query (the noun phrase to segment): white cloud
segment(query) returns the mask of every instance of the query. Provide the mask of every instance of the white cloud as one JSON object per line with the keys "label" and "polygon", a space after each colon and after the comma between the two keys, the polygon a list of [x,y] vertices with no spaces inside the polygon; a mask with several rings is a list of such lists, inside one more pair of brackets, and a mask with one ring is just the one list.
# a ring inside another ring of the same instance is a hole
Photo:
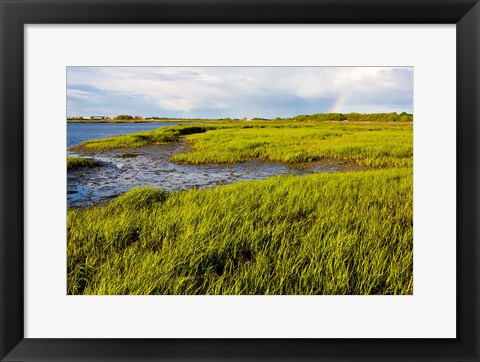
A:
{"label": "white cloud", "polygon": [[95,95],[94,93],[77,89],[67,89],[67,96],[71,97],[75,97],[86,98],[91,97]]}
{"label": "white cloud", "polygon": [[[112,103],[116,94],[128,95],[138,97],[157,109],[158,115],[164,110],[182,113],[209,112],[221,111],[224,117],[226,112],[235,117],[240,112],[251,109],[274,112],[281,107],[283,113],[307,113],[302,110],[306,101],[313,108],[318,100],[318,108],[315,112],[326,112],[339,97],[346,95],[348,107],[375,109],[375,107],[410,110],[413,106],[413,68],[371,67],[69,67],[67,80],[70,88],[67,92],[68,97],[73,98],[93,99],[95,95],[90,89],[84,90],[82,88],[90,87],[99,91],[108,92]],[[278,102],[282,102],[286,106],[279,107]],[[257,114],[245,116],[262,116]]]}

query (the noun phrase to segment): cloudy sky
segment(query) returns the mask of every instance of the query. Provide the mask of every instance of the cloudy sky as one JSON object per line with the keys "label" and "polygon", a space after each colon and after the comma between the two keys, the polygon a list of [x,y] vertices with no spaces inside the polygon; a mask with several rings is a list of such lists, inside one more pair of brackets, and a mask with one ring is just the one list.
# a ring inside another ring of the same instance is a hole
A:
{"label": "cloudy sky", "polygon": [[195,118],[247,118],[260,117],[264,118],[287,117],[304,114],[335,112],[346,113],[413,112],[413,67],[408,67],[67,67],[67,116],[115,115],[124,114],[144,116]]}

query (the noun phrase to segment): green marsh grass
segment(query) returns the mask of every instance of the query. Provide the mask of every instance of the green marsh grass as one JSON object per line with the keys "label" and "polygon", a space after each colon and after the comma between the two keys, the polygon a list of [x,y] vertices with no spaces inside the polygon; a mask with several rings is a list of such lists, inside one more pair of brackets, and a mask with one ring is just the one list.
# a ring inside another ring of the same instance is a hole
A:
{"label": "green marsh grass", "polygon": [[174,156],[173,161],[187,164],[232,163],[258,159],[289,163],[315,161],[324,158],[348,161],[371,169],[366,171],[316,174],[305,176],[279,176],[259,181],[249,181],[203,190],[167,192],[149,187],[134,189],[103,206],[69,210],[67,220],[68,294],[271,294],[276,295],[303,294],[413,294],[413,170],[413,141],[411,124],[359,124],[340,122],[261,121],[257,122],[215,122],[167,127],[156,130],[86,142],[79,147],[83,152],[166,144],[184,139],[191,147],[188,151]]}
{"label": "green marsh grass", "polygon": [[191,143],[193,151],[174,156],[172,161],[195,164],[212,163],[230,163],[247,161],[253,159],[262,159],[271,161],[292,163],[303,162],[326,158],[351,161],[361,166],[374,167],[410,167],[412,163],[413,150],[412,125],[399,126],[351,125],[318,123],[313,125],[305,126],[293,125],[244,128],[222,128],[199,134],[193,134],[185,138]]}
{"label": "green marsh grass", "polygon": [[97,151],[122,148],[133,148],[151,145],[163,145],[177,141],[182,137],[191,145],[191,150],[174,156],[172,160],[181,163],[194,164],[243,162],[254,159],[291,163],[304,162],[325,158],[349,161],[364,167],[412,167],[413,145],[412,124],[395,125],[315,122],[302,122],[268,121],[266,122],[223,122],[203,124],[174,126],[120,136],[88,141],[72,149],[76,151]]}
{"label": "green marsh grass", "polygon": [[159,128],[155,130],[140,132],[100,139],[86,141],[77,146],[70,148],[70,150],[77,151],[86,151],[90,150],[95,151],[99,151],[113,149],[132,148],[136,148],[151,145],[163,145],[177,141],[179,137],[193,133],[201,133],[214,128],[214,127],[206,125],[198,125],[193,126],[187,125],[182,125]]}
{"label": "green marsh grass", "polygon": [[99,166],[98,162],[91,158],[75,157],[67,157],[67,169],[72,169],[84,167],[90,167]]}
{"label": "green marsh grass", "polygon": [[166,193],[149,187],[132,190],[106,205],[83,209],[70,209],[68,213],[68,294],[274,294],[278,295],[305,294],[412,294],[413,286],[412,225],[412,169],[405,168],[302,176],[279,176],[259,181],[242,182],[205,190],[192,190]]}

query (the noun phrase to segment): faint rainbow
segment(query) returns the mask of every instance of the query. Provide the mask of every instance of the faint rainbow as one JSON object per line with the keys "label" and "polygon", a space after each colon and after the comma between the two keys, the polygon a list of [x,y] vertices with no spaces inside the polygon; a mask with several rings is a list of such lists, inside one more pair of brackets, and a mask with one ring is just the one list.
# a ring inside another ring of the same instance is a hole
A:
{"label": "faint rainbow", "polygon": [[345,103],[348,97],[348,94],[346,93],[342,94],[336,99],[336,100],[329,113],[341,113],[341,109],[342,107]]}

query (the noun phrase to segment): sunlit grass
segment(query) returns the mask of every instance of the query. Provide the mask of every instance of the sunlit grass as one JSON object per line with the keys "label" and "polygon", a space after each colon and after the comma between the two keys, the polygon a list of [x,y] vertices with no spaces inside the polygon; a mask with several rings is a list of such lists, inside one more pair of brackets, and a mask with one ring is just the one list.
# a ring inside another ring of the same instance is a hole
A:
{"label": "sunlit grass", "polygon": [[192,144],[193,151],[174,156],[172,161],[196,164],[209,163],[229,163],[240,162],[258,158],[266,160],[292,163],[299,162],[306,162],[323,158],[339,159],[352,161],[362,166],[379,167],[408,167],[412,165],[413,147],[412,129],[410,125],[392,127],[388,126],[327,124],[323,123],[300,128],[298,125],[279,127],[219,129],[200,134],[192,134],[186,138]]}
{"label": "sunlit grass", "polygon": [[131,148],[136,148],[151,145],[162,145],[177,141],[180,136],[187,135],[193,133],[201,133],[213,128],[210,126],[197,126],[181,125],[179,126],[164,127],[154,130],[134,133],[93,140],[86,141],[77,146],[70,148],[73,151],[86,151],[90,150],[99,151],[112,149]]}
{"label": "sunlit grass", "polygon": [[193,150],[173,156],[173,162],[194,164],[215,163],[232,163],[258,159],[290,163],[305,162],[325,158],[351,161],[361,166],[374,167],[412,167],[413,145],[412,124],[402,125],[354,124],[317,122],[306,123],[278,121],[267,122],[243,122],[215,123],[166,127],[154,130],[88,141],[72,149],[83,151],[93,150],[97,151],[120,148],[133,148],[151,145],[162,145],[177,141],[183,136],[190,144]]}
{"label": "sunlit grass", "polygon": [[75,157],[67,157],[67,169],[74,169],[84,167],[90,167],[99,166],[98,162],[91,158]]}
{"label": "sunlit grass", "polygon": [[412,169],[390,169],[384,170],[302,176],[279,176],[264,180],[244,182],[203,190],[195,190],[166,193],[152,188],[135,189],[106,205],[87,209],[69,209],[68,217],[68,294],[379,294],[411,294],[413,286],[412,228]]}
{"label": "sunlit grass", "polygon": [[413,133],[411,124],[359,124],[339,122],[280,121],[216,122],[166,127],[155,130],[85,142],[75,149],[94,152],[111,149],[161,145],[184,140],[190,145],[190,150],[172,157],[174,162],[194,164],[241,162],[256,159],[290,163],[316,161],[324,158],[346,161],[371,169],[367,171],[295,176],[279,176],[260,181],[250,181],[204,190],[167,192],[149,187],[132,190],[106,205],[68,211],[68,294],[413,294],[413,191]]}

